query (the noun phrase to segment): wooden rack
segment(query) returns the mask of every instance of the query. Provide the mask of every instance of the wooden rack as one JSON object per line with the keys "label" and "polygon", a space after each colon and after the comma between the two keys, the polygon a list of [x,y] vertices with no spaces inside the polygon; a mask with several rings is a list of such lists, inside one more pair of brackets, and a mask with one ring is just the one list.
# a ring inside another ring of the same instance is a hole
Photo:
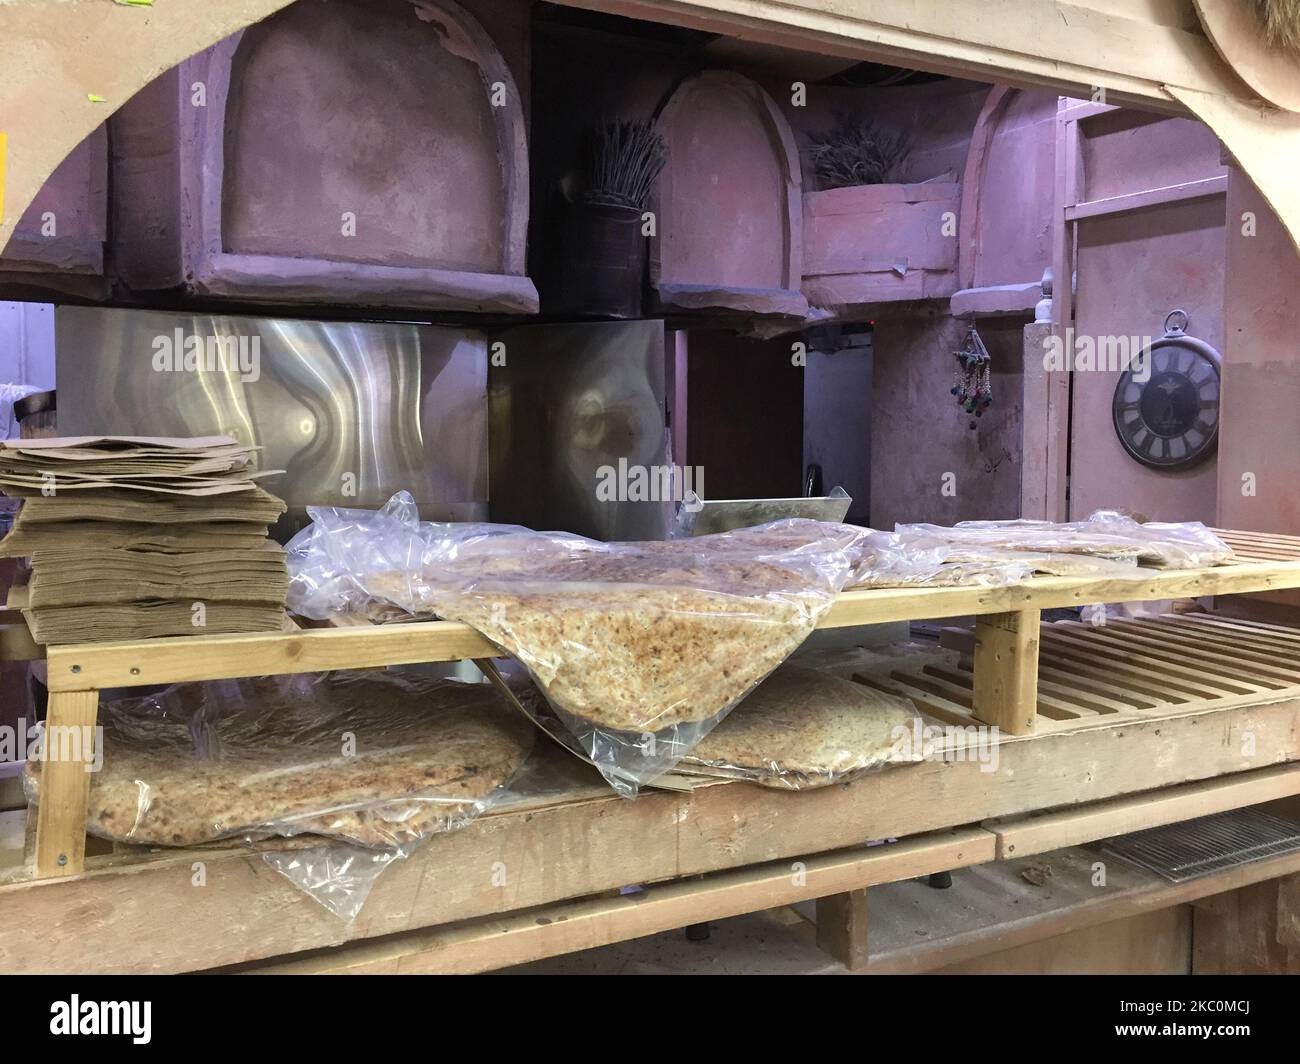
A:
{"label": "wooden rack", "polygon": [[[1208,569],[1144,572],[1134,580],[1040,577],[1015,586],[869,590],[842,593],[820,628],[974,615],[978,626],[971,660],[954,666],[905,667],[859,677],[864,682],[908,695],[934,723],[997,725],[1004,737],[1002,760],[1017,765],[1017,788],[994,794],[979,773],[955,776],[927,763],[844,787],[795,795],[720,782],[677,797],[660,791],[628,804],[589,782],[526,817],[535,825],[522,835],[521,810],[507,810],[435,842],[420,854],[487,846],[499,853],[508,840],[530,852],[541,846],[555,862],[573,864],[572,840],[594,832],[591,808],[601,806],[600,836],[586,839],[580,882],[549,882],[544,892],[503,903],[440,898],[435,915],[406,912],[401,927],[418,927],[589,894],[619,885],[744,867],[794,854],[816,854],[876,837],[896,837],[1251,770],[1300,759],[1296,736],[1300,709],[1300,631],[1200,615],[1092,625],[1039,623],[1042,609],[1098,603],[1194,597],[1300,588],[1300,538],[1221,532],[1239,553],[1235,563]],[[489,657],[501,653],[469,627],[445,621],[373,627],[301,629],[270,633],[45,647],[50,694],[48,724],[93,727],[103,688]],[[77,761],[46,764],[35,832],[35,868],[19,882],[0,886],[0,895],[51,880],[49,899],[84,905],[89,895],[68,885],[104,881],[110,869],[132,869],[137,887],[154,880],[141,866],[185,868],[198,851],[209,866],[247,865],[247,847],[85,859],[85,827],[90,777]],[[1195,719],[1222,711],[1228,728],[1250,729],[1263,748],[1253,761],[1219,750],[1180,751],[1179,765],[1157,764],[1160,749],[1193,742]],[[341,936],[333,917],[312,910],[300,913],[302,933],[279,938],[282,953],[400,929],[381,918]],[[607,833],[634,840],[669,823],[712,824],[721,816],[706,848],[651,846],[634,855]],[[957,855],[946,842],[925,859],[939,869],[997,858],[998,847],[980,835]],[[780,818],[779,839],[719,845],[736,818]],[[0,656],[13,659],[40,655],[18,619],[0,629]],[[1263,784],[1268,796],[1300,791],[1300,774],[1290,772]],[[1095,767],[1116,736],[1126,737],[1126,755],[1102,770]],[[1065,749],[1094,767],[1085,777],[1054,764]],[[600,860],[614,860],[610,883],[588,873]],[[857,872],[827,877],[834,894]],[[420,873],[394,869],[380,886]],[[533,834],[550,830],[567,852],[549,852],[557,843]],[[1020,741],[1035,737],[1033,753],[1019,753]],[[1108,736],[1093,750],[1088,733]],[[747,796],[739,805],[726,794],[739,790]]]}

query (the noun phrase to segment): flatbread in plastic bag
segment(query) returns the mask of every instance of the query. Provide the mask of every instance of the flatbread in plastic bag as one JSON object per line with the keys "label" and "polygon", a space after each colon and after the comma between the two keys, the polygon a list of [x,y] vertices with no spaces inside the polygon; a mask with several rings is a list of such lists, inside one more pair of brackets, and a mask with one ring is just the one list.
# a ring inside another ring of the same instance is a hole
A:
{"label": "flatbread in plastic bag", "polygon": [[846,782],[894,761],[900,743],[910,735],[919,715],[911,702],[820,670],[787,663],[775,670],[678,764],[677,772],[751,780],[764,786],[802,790]]}
{"label": "flatbread in plastic bag", "polygon": [[[176,685],[159,694],[107,703],[100,710],[103,764],[92,776],[87,831],[98,836],[132,844],[186,846],[224,839],[317,834],[372,847],[407,849],[432,834],[462,826],[484,811],[527,757],[535,730],[490,686],[377,672],[343,673]],[[30,798],[40,801],[41,761],[28,760],[25,780]]]}

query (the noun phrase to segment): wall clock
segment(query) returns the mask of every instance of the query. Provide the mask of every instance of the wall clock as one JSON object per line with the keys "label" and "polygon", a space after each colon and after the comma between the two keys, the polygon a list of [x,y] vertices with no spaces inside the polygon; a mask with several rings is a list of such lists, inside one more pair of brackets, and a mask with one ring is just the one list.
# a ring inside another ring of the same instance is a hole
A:
{"label": "wall clock", "polygon": [[1186,334],[1189,318],[1183,310],[1174,310],[1165,318],[1165,335],[1142,350],[1120,377],[1112,401],[1113,422],[1119,439],[1130,456],[1148,467],[1173,470],[1191,467],[1209,456],[1216,449],[1219,418],[1221,355],[1210,344]]}

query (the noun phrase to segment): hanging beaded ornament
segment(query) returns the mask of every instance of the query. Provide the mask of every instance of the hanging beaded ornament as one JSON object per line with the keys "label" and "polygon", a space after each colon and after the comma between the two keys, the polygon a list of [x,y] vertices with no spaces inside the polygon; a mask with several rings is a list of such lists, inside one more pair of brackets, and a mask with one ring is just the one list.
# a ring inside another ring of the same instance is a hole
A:
{"label": "hanging beaded ornament", "polygon": [[[991,357],[976,329],[971,326],[960,349],[953,353],[957,363],[954,373],[954,380],[950,392],[964,411],[978,419],[992,402],[991,371]],[[969,428],[976,429],[977,422],[972,419]]]}

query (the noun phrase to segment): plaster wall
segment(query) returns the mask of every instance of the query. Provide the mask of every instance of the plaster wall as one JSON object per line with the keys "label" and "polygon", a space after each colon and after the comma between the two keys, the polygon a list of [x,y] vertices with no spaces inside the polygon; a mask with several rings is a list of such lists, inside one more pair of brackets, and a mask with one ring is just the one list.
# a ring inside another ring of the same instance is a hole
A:
{"label": "plaster wall", "polygon": [[871,432],[871,527],[890,529],[895,523],[921,521],[950,524],[967,519],[995,519],[1019,516],[1023,379],[1022,328],[1020,321],[981,321],[979,331],[992,356],[994,404],[976,421],[976,429],[950,393],[955,365],[953,354],[962,344],[967,326],[946,313],[946,304],[881,317],[875,327]]}
{"label": "plaster wall", "polygon": [[1225,359],[1219,451],[1219,521],[1226,527],[1300,535],[1300,478],[1296,475],[1300,453],[1300,352],[1295,325],[1296,293],[1300,291],[1300,259],[1285,230],[1249,178],[1235,168],[1230,172],[1225,235]]}
{"label": "plaster wall", "polygon": [[[0,384],[24,384],[43,389],[54,388],[54,333],[52,304],[28,302],[0,302]],[[4,438],[4,428],[9,422],[11,411],[0,404],[0,438]]]}
{"label": "plaster wall", "polygon": [[1227,170],[1220,161],[1218,140],[1208,126],[1193,119],[1166,119],[1146,113],[1120,109],[1091,119],[1082,125],[1081,161],[1086,180],[1086,199],[1095,200],[1222,175]]}
{"label": "plaster wall", "polygon": [[[1075,334],[1080,337],[1161,337],[1165,316],[1177,306],[1190,314],[1190,333],[1223,350],[1224,261],[1223,256],[1224,199],[1221,195],[1084,219],[1078,224]],[[1155,520],[1216,520],[1217,475],[1214,456],[1189,470],[1152,470],[1127,455],[1113,429],[1111,404],[1120,369],[1074,372],[1072,384],[1069,515],[1077,520],[1100,508],[1123,507]],[[1084,199],[1093,200],[1221,174],[1218,139],[1198,122],[1110,112],[1086,123],[1083,137]]]}

